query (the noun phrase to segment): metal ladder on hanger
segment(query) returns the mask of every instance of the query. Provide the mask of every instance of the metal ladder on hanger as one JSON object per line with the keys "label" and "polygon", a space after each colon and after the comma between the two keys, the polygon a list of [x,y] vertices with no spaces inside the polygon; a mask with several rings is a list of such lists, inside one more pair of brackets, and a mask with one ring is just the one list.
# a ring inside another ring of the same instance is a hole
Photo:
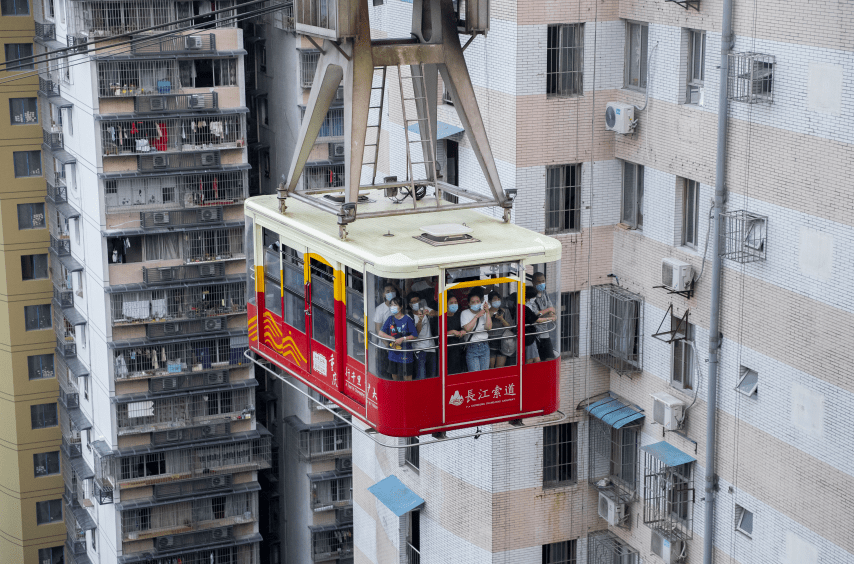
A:
{"label": "metal ladder on hanger", "polygon": [[[387,67],[374,67],[374,77],[377,70],[381,70],[381,80],[379,86],[374,86],[372,75],[371,96],[371,103],[374,99],[374,92],[379,90],[379,105],[369,105],[369,122],[366,128],[366,139],[365,150],[373,146],[374,152],[372,161],[363,161],[362,166],[372,166],[372,184],[376,184],[376,179],[381,133],[382,116]],[[377,124],[370,124],[370,113],[375,110],[377,111]],[[366,143],[370,141],[368,132],[374,129],[376,130],[376,135],[373,143]]]}
{"label": "metal ladder on hanger", "polygon": [[[436,205],[439,205],[440,194],[437,185],[436,152],[433,140],[433,134],[430,121],[426,95],[426,85],[424,79],[424,69],[423,64],[407,66],[410,70],[409,76],[403,76],[402,65],[397,65],[400,90],[404,133],[406,142],[407,180],[414,208],[416,205],[416,197],[415,192],[416,180],[413,174],[413,165],[423,165],[426,173],[430,178],[419,179],[418,185],[429,184],[436,188]],[[424,161],[413,161],[411,148],[412,144],[418,144]],[[416,119],[408,119],[407,114],[407,102],[415,102]],[[409,131],[410,124],[418,124],[419,131],[417,140],[410,140]],[[404,89],[404,78],[412,83],[412,98],[407,97],[407,93]],[[427,127],[427,140],[422,139],[422,127]],[[412,73],[415,69],[419,71],[416,75]]]}

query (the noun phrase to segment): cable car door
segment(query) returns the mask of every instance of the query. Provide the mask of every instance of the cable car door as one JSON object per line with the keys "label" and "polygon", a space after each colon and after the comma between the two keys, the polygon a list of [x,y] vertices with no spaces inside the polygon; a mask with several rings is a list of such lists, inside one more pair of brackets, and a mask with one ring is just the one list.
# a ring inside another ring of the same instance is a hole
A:
{"label": "cable car door", "polygon": [[309,372],[320,384],[324,384],[333,390],[338,390],[338,368],[335,353],[335,280],[336,272],[331,263],[316,253],[306,253],[305,258],[305,299],[306,333],[309,337]]}

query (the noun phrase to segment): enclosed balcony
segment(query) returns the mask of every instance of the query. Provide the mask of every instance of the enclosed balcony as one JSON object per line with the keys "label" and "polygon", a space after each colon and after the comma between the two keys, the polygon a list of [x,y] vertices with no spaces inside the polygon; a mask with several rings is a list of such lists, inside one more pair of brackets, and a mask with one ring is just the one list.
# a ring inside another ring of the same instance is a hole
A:
{"label": "enclosed balcony", "polygon": [[[138,235],[140,229],[118,230],[111,231],[113,236],[107,237],[107,258],[111,264],[120,264],[141,263],[154,261],[181,260],[186,264],[203,263],[241,259],[245,256],[243,248],[243,227],[229,227],[218,229],[184,228],[184,232],[173,232],[164,228],[162,233],[148,233],[143,236]],[[135,267],[134,272],[140,272]]]}
{"label": "enclosed balcony", "polygon": [[59,369],[55,371],[59,385],[59,399],[63,406],[67,409],[79,408],[79,395],[78,378],[68,370]]}
{"label": "enclosed balcony", "polygon": [[304,170],[303,177],[303,184],[305,190],[332,188],[344,186],[345,180],[344,163],[326,163],[317,162],[307,164]]}
{"label": "enclosed balcony", "polygon": [[310,507],[315,512],[352,506],[353,501],[352,492],[352,476],[351,471],[335,470],[314,474],[309,474],[311,493]]}
{"label": "enclosed balcony", "polygon": [[213,392],[205,391],[179,396],[121,403],[116,406],[116,418],[119,436],[138,433],[205,425],[212,422],[227,421],[238,421],[252,418],[255,409],[254,400],[254,389],[237,389]]}
{"label": "enclosed balcony", "polygon": [[256,535],[235,540],[233,545],[217,548],[213,551],[209,549],[194,550],[188,549],[179,549],[174,551],[158,550],[156,554],[148,552],[122,555],[118,559],[117,564],[178,564],[211,564],[211,554],[215,554],[214,564],[261,564],[259,553],[259,543],[261,535]]}
{"label": "enclosed balcony", "polygon": [[54,175],[51,179],[49,176],[46,182],[48,200],[55,204],[58,204],[67,202],[67,187],[65,183],[64,175],[62,176]]}
{"label": "enclosed balcony", "polygon": [[35,24],[35,37],[36,37],[45,41],[55,40],[55,24],[51,23],[44,23],[36,21]]}
{"label": "enclosed balcony", "polygon": [[114,374],[117,381],[151,377],[188,375],[193,373],[248,365],[249,361],[243,356],[248,347],[248,338],[245,333],[215,338],[185,340],[175,343],[153,343],[147,340],[141,340],[137,343],[131,342],[111,343],[114,367]]}
{"label": "enclosed balcony", "polygon": [[167,211],[185,209],[194,209],[241,204],[247,196],[247,174],[245,169],[211,172],[188,172],[177,174],[165,174],[126,178],[104,179],[106,214],[128,213],[129,209],[136,211]]}
{"label": "enclosed balcony", "polygon": [[[156,99],[163,96],[182,94],[201,96],[195,100],[196,104],[187,104],[184,109],[200,109],[211,104],[211,93],[203,90],[218,87],[238,86],[236,58],[194,58],[190,59],[156,58],[144,59],[145,54],[139,54],[130,59],[124,53],[121,59],[98,60],[98,94],[100,98],[127,98],[136,97],[142,100],[150,97]],[[142,111],[165,111],[169,109],[166,105],[157,106],[156,102],[141,106]]]}
{"label": "enclosed balcony", "polygon": [[56,334],[58,343],[61,343],[63,350],[70,350],[73,346],[75,355],[78,342],[77,327],[87,324],[87,320],[73,307],[63,308],[59,302],[53,300],[52,305],[53,320],[52,321],[54,330]]}
{"label": "enclosed balcony", "polygon": [[[71,28],[75,34],[92,38],[100,38],[135,32],[158,25],[158,31],[171,29],[178,30],[190,27],[229,28],[237,25],[234,19],[226,20],[236,16],[236,10],[228,10],[218,14],[211,15],[201,13],[201,7],[198,3],[167,0],[85,0],[71,3]],[[216,5],[218,10],[228,6],[217,1]]]}
{"label": "enclosed balcony", "polygon": [[43,129],[43,144],[51,151],[58,151],[64,148],[62,125],[55,125],[50,127],[50,130],[47,129]]}
{"label": "enclosed balcony", "polygon": [[359,1],[355,0],[295,0],[295,30],[299,33],[332,40],[336,40],[355,36],[358,26],[357,22]]}
{"label": "enclosed balcony", "polygon": [[72,458],[77,458],[83,454],[83,446],[80,440],[83,431],[92,428],[92,424],[83,412],[78,408],[67,408],[61,404],[59,406],[59,426],[62,437],[62,450],[67,457]]}
{"label": "enclosed balcony", "polygon": [[217,279],[225,277],[225,267],[223,263],[211,263],[213,264],[152,268],[147,268],[143,267],[142,271],[143,277],[144,284],[169,284],[179,281],[193,281]]}
{"label": "enclosed balcony", "polygon": [[351,430],[348,424],[338,419],[333,421],[309,425],[304,423],[294,416],[289,416],[284,419],[288,436],[288,444],[297,451],[297,455],[303,460],[316,461],[351,455]]}
{"label": "enclosed balcony", "polygon": [[312,540],[312,561],[317,562],[323,562],[340,558],[353,557],[353,529],[352,525],[347,526],[333,525],[324,525],[322,526],[310,526],[309,528]]}
{"label": "enclosed balcony", "polygon": [[150,118],[134,120],[106,120],[101,122],[101,140],[104,156],[140,155],[234,149],[243,147],[244,116],[238,112],[226,114],[212,114],[189,117],[172,117],[157,119]]}
{"label": "enclosed balcony", "polygon": [[246,285],[244,281],[224,284],[199,284],[155,290],[119,293],[111,293],[110,298],[113,326],[174,322],[186,320],[202,320],[246,313],[245,295]]}

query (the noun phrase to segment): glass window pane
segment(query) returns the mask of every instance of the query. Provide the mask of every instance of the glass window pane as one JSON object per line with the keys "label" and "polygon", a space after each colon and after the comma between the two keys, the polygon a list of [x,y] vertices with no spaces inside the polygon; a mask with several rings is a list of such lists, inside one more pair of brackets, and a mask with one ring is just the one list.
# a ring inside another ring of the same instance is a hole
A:
{"label": "glass window pane", "polygon": [[12,125],[29,125],[38,123],[38,110],[36,98],[10,98],[10,119]]}

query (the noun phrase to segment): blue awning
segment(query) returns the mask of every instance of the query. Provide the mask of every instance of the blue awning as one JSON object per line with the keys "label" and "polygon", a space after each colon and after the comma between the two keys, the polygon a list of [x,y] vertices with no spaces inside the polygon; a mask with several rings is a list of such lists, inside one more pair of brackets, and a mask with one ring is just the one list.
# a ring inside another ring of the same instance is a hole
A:
{"label": "blue awning", "polygon": [[608,397],[591,404],[586,407],[591,416],[595,417],[613,428],[618,429],[643,419],[645,416],[643,412],[639,411],[635,408],[629,406],[612,397]]}
{"label": "blue awning", "polygon": [[[464,131],[462,128],[439,121],[437,123],[437,134],[436,139],[439,140],[455,135]],[[408,127],[409,131],[418,135],[420,134],[419,124],[416,123]]]}
{"label": "blue awning", "polygon": [[660,461],[666,466],[673,467],[696,461],[696,459],[678,449],[665,441],[663,441],[642,447],[640,448]]}
{"label": "blue awning", "polygon": [[383,504],[399,517],[411,511],[416,509],[425,503],[423,499],[409,489],[395,476],[391,475],[368,488]]}

